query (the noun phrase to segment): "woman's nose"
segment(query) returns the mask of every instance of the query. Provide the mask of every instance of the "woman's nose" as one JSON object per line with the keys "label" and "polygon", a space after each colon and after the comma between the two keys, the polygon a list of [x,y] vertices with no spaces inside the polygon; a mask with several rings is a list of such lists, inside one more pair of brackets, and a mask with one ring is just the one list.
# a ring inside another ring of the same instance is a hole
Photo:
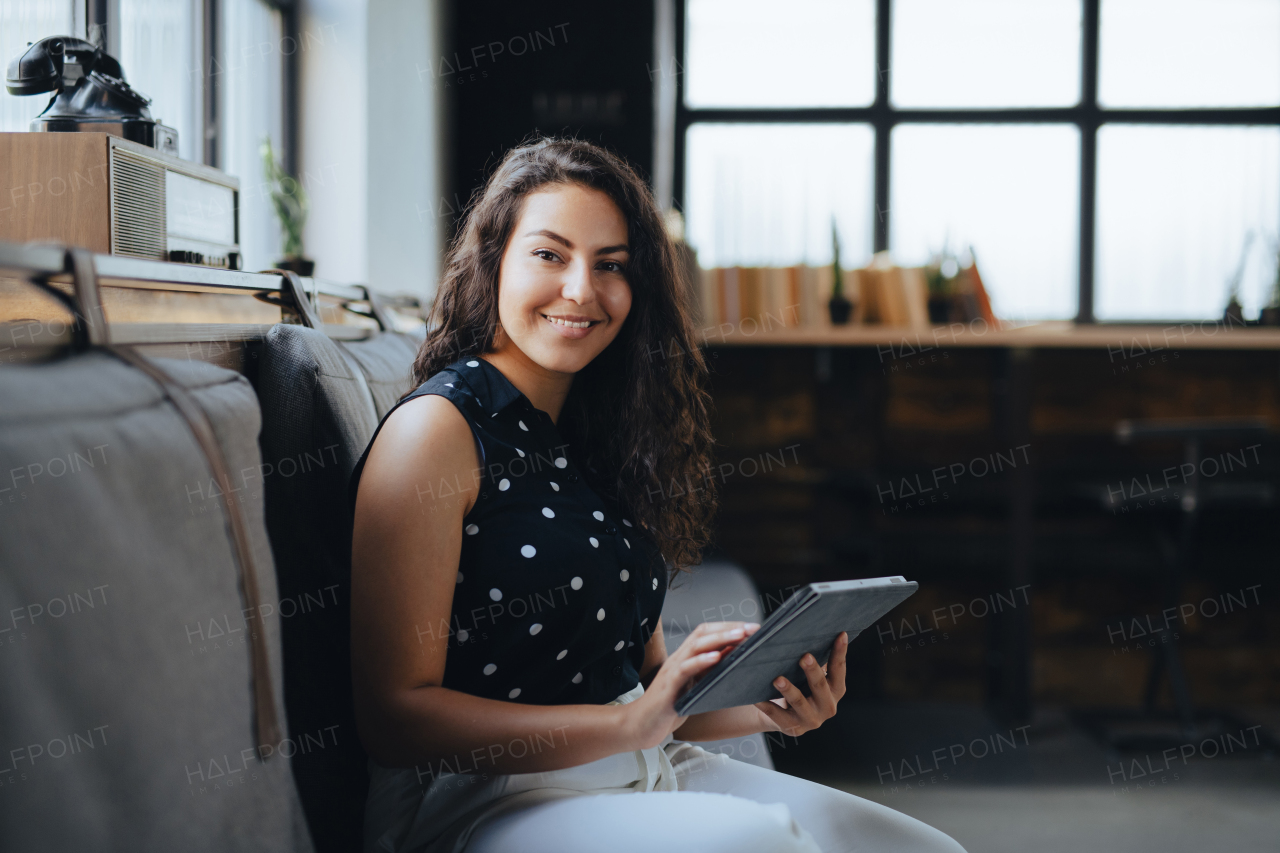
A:
{"label": "woman's nose", "polygon": [[585,263],[574,262],[568,266],[562,292],[563,297],[580,304],[590,301],[594,298],[594,288],[589,265]]}

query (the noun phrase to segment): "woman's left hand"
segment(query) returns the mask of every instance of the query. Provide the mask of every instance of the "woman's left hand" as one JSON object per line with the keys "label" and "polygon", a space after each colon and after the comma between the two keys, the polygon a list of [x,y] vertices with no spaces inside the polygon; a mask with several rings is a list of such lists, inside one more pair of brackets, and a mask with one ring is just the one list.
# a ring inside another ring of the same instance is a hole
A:
{"label": "woman's left hand", "polygon": [[813,656],[807,653],[801,658],[800,664],[806,675],[811,695],[807,697],[785,677],[779,676],[773,684],[782,694],[782,699],[756,703],[755,707],[771,722],[773,729],[795,737],[818,727],[826,720],[835,715],[837,703],[845,694],[846,655],[848,644],[848,632],[841,632],[836,639],[827,666],[821,668]]}

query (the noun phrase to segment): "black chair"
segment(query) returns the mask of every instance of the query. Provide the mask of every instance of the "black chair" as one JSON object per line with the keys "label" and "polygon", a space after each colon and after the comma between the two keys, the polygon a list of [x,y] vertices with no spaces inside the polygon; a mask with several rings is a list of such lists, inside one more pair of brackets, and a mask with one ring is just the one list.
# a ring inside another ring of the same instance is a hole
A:
{"label": "black chair", "polygon": [[[1176,418],[1119,421],[1115,436],[1122,445],[1151,440],[1179,440],[1182,444],[1182,462],[1176,466],[1179,521],[1176,538],[1157,527],[1157,542],[1162,553],[1161,604],[1163,613],[1171,608],[1176,612],[1182,600],[1183,583],[1196,559],[1201,512],[1206,505],[1269,505],[1275,499],[1272,483],[1260,482],[1205,483],[1203,445],[1206,440],[1223,439],[1242,441],[1265,438],[1270,432],[1268,421],[1262,418]],[[1077,721],[1113,752],[1155,750],[1245,727],[1229,713],[1196,709],[1179,648],[1175,623],[1164,621],[1153,638],[1155,642],[1140,709],[1103,709],[1076,713]],[[1174,706],[1172,712],[1159,710],[1160,689],[1167,677]],[[1102,500],[1110,510],[1118,503],[1110,488]],[[1276,744],[1268,742],[1267,749],[1276,749]]]}

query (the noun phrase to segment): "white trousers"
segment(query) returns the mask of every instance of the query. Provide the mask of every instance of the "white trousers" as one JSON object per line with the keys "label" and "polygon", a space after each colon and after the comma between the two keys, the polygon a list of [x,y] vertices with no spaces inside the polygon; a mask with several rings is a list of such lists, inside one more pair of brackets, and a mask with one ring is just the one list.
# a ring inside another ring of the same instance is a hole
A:
{"label": "white trousers", "polygon": [[841,853],[845,851],[878,851],[882,853],[965,853],[951,837],[917,820],[873,802],[822,785],[709,752],[693,744],[673,744],[667,749],[680,790],[586,795],[565,790],[558,796],[549,790],[543,801],[498,814],[481,823],[471,836],[465,853],[754,853]]}
{"label": "white trousers", "polygon": [[[965,853],[962,847],[947,835],[897,811],[828,787],[712,753],[692,743],[673,742],[670,734],[660,746],[612,755],[583,765],[539,773],[504,775],[429,771],[429,781],[424,786],[421,770],[393,770],[370,763],[372,778],[365,819],[365,853],[843,853],[854,850],[881,853]],[[644,694],[640,684],[608,704],[627,704]],[[529,748],[516,740],[507,746],[512,750]]]}

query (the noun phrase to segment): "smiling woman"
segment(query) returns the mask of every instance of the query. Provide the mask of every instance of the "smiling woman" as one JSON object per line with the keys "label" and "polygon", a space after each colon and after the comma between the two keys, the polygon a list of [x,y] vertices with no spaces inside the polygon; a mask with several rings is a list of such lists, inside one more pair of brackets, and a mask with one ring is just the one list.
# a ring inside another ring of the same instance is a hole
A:
{"label": "smiling woman", "polygon": [[415,362],[415,389],[387,414],[353,473],[352,656],[356,719],[372,764],[365,825],[365,851],[649,851],[677,845],[697,851],[826,851],[848,849],[957,851],[954,841],[919,822],[842,792],[707,752],[693,743],[773,730],[799,736],[833,716],[844,689],[847,636],[839,636],[825,669],[808,654],[801,660],[809,695],[782,677],[776,683],[783,699],[680,717],[673,706],[692,681],[760,626],[751,622],[704,622],[668,656],[659,619],[669,577],[699,562],[715,503],[706,489],[666,488],[673,483],[705,481],[711,453],[705,364],[694,339],[687,296],[652,197],[635,172],[611,154],[584,141],[545,140],[510,151],[473,208],[451,253],[429,334]]}

